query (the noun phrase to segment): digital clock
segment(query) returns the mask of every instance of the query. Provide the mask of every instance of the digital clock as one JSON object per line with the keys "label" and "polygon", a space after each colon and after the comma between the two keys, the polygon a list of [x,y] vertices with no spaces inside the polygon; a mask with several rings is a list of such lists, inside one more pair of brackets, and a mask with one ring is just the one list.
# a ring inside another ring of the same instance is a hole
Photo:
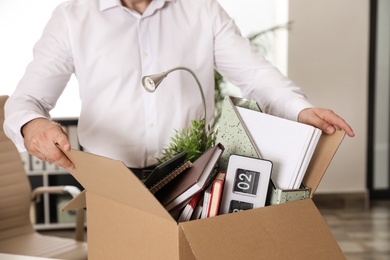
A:
{"label": "digital clock", "polygon": [[228,167],[226,171],[226,175],[224,189],[220,209],[220,214],[232,213],[251,209],[265,206],[265,204],[272,168],[272,161],[261,159],[237,155],[231,155],[229,158]]}

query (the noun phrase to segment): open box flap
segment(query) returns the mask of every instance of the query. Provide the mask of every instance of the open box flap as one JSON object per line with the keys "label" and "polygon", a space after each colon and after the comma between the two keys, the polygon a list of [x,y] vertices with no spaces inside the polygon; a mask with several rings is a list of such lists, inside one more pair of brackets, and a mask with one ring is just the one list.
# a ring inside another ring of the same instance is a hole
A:
{"label": "open box flap", "polygon": [[174,221],[170,215],[160,203],[154,197],[137,177],[120,161],[80,151],[74,150],[69,151],[64,151],[65,155],[70,159],[75,166],[75,169],[71,170],[70,172],[88,192],[92,192],[121,203],[154,214],[172,221]]}
{"label": "open box flap", "polygon": [[337,150],[345,136],[345,132],[341,130],[337,130],[334,134],[328,135],[323,133],[317,145],[309,165],[304,178],[302,182],[305,186],[310,188],[310,197],[312,197],[317,188],[321,181],[321,180],[325,173]]}
{"label": "open box flap", "polygon": [[179,259],[192,260],[198,259],[195,256],[192,248],[190,242],[187,237],[186,234],[182,228],[179,228],[178,231],[179,239],[178,244],[179,242]]}
{"label": "open box flap", "polygon": [[240,212],[222,215],[217,217],[181,223],[179,225],[188,240],[195,259],[301,259],[345,259],[340,248],[318,210],[311,199],[298,201]]}
{"label": "open box flap", "polygon": [[134,207],[130,207],[119,202],[111,200],[98,194],[87,192],[88,214],[88,258],[93,260],[98,259],[163,259],[173,260],[178,259],[178,238],[177,223],[160,217],[138,209]]}
{"label": "open box flap", "polygon": [[62,209],[63,211],[68,210],[76,210],[86,208],[86,190],[83,190],[80,194],[75,197],[65,205]]}

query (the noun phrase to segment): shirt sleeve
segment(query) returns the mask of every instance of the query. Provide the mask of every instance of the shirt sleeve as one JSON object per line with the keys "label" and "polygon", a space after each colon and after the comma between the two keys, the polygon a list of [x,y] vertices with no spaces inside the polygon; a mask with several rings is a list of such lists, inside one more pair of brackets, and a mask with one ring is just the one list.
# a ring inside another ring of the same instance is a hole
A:
{"label": "shirt sleeve", "polygon": [[214,57],[215,67],[217,71],[233,84],[241,89],[243,96],[257,101],[264,112],[292,120],[297,120],[299,112],[305,108],[314,106],[309,102],[299,86],[286,77],[257,51],[251,45],[248,39],[243,37],[234,22],[216,1],[210,1],[210,15],[214,25]]}
{"label": "shirt sleeve", "polygon": [[35,45],[33,51],[33,60],[27,67],[26,71],[13,94],[9,98],[5,107],[5,115],[4,130],[6,134],[16,145],[19,151],[25,151],[23,138],[20,131],[22,126],[33,119],[42,117],[46,118],[50,118],[49,112],[53,109],[58,99],[62,93],[74,70],[73,59],[71,53],[71,46],[68,35],[68,30],[63,9],[60,5],[54,11],[51,18],[47,24],[40,39]]}

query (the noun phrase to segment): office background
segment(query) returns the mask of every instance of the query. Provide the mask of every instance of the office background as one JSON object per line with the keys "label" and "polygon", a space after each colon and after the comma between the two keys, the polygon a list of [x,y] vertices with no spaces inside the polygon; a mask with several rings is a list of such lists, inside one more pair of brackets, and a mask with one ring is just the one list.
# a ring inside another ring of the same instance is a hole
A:
{"label": "office background", "polygon": [[390,198],[389,193],[390,187],[388,162],[389,158],[388,146],[389,140],[389,109],[388,105],[389,73],[389,15],[390,9],[389,2],[381,0],[369,1],[327,1],[313,2],[301,0],[290,1],[289,16],[295,23],[294,29],[290,32],[289,43],[288,72],[290,77],[298,83],[304,86],[307,94],[316,105],[330,107],[342,115],[352,126],[357,134],[354,139],[346,138],[339,150],[321,184],[319,193],[348,194],[362,202],[369,195],[373,198]]}
{"label": "office background", "polygon": [[[236,20],[244,35],[291,21],[292,25],[288,32],[278,31],[270,39],[272,47],[268,57],[280,70],[303,87],[310,100],[317,106],[331,108],[345,118],[356,132],[356,137],[345,139],[328,170],[317,192],[318,196],[332,197],[344,201],[352,200],[361,206],[367,205],[369,195],[378,198],[389,198],[390,185],[388,163],[388,128],[389,110],[388,106],[389,70],[389,32],[380,25],[388,23],[389,3],[385,0],[351,0],[339,1],[335,0],[321,1],[296,0],[292,1],[283,0],[273,1],[268,0],[250,1],[218,0]],[[3,73],[0,79],[0,94],[11,94],[23,72],[32,55],[32,47],[39,36],[54,7],[63,0],[9,1],[0,2],[0,30],[3,38],[0,44],[0,69]],[[54,117],[77,117],[80,105],[78,99],[76,80],[72,78],[66,91],[53,114]],[[375,20],[373,14],[381,21],[375,28],[375,35],[370,28]],[[372,5],[381,6],[378,12],[372,12]]]}

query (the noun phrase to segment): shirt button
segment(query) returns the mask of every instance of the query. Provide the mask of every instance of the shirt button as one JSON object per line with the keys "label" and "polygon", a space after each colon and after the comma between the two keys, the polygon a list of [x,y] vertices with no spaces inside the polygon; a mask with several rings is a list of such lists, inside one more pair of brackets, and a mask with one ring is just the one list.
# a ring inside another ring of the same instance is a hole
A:
{"label": "shirt button", "polygon": [[144,51],[143,53],[144,57],[146,57],[150,54],[148,52]]}

